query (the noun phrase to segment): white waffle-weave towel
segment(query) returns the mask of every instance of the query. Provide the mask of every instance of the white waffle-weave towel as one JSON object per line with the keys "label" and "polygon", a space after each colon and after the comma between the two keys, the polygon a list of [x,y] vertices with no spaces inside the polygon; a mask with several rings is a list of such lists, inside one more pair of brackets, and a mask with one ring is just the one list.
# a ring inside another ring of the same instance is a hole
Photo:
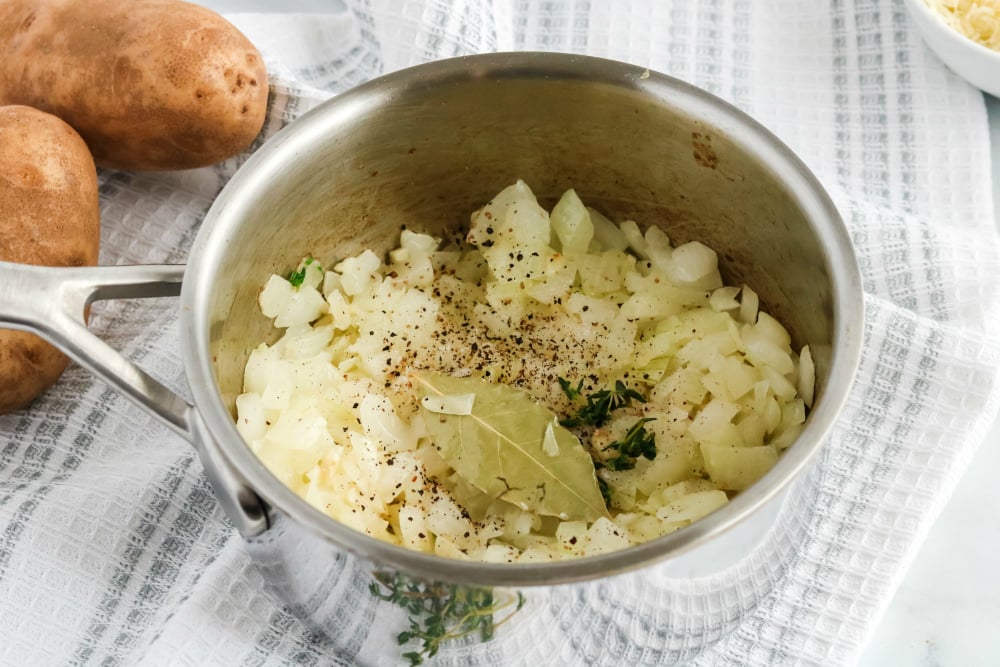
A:
{"label": "white waffle-weave towel", "polygon": [[[779,527],[739,566],[704,580],[672,581],[654,568],[605,583],[560,587],[539,595],[489,643],[466,642],[445,648],[437,658],[444,664],[662,664],[691,660],[700,665],[850,664],[856,657],[998,408],[1000,247],[993,220],[986,116],[981,95],[949,73],[921,43],[900,0],[703,0],[649,0],[624,3],[596,0],[355,0],[324,15],[231,15],[263,52],[271,74],[271,114],[262,140],[321,100],[387,71],[437,58],[493,50],[559,50],[615,58],[677,76],[733,102],[767,125],[805,159],[830,191],[848,222],[865,278],[867,325],[859,380],[815,473],[806,481],[810,506],[785,509]],[[240,541],[223,517],[188,446],[82,370],[74,368],[29,411],[0,418],[0,664],[204,665],[393,664],[401,659],[392,637],[403,621],[397,609],[363,594],[344,599],[344,636],[327,640],[313,633],[265,590]],[[215,167],[183,173],[145,174],[101,171],[102,264],[183,262],[203,215],[243,157]],[[161,303],[113,302],[96,309],[90,327],[169,385],[184,393],[174,301]]]}

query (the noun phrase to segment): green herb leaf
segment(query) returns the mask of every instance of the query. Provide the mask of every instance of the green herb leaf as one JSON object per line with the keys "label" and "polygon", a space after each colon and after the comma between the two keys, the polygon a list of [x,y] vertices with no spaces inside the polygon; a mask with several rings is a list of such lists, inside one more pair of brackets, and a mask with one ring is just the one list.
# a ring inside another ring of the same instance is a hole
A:
{"label": "green herb leaf", "polygon": [[581,396],[584,381],[582,378],[578,383],[577,387],[573,388],[568,380],[567,380],[559,376],[558,382],[566,395],[570,400],[574,400]]}
{"label": "green herb leaf", "polygon": [[304,265],[301,269],[292,271],[289,276],[288,280],[293,287],[298,288],[302,285],[305,279],[307,268],[308,267]]}
{"label": "green herb leaf", "polygon": [[[484,642],[493,637],[496,629],[523,607],[525,600],[522,594],[495,596],[493,589],[422,581],[400,573],[376,571],[369,589],[376,598],[397,604],[409,613],[409,629],[398,634],[396,640],[400,647],[416,639],[420,642],[419,650],[406,651],[400,655],[414,665],[418,665],[437,654],[443,642],[464,637],[477,631]],[[499,621],[496,614],[516,604],[515,608]]]}
{"label": "green herb leaf", "polygon": [[[560,424],[567,427],[588,426],[602,426],[610,417],[612,411],[621,408],[629,406],[633,400],[642,403],[646,402],[645,398],[637,390],[629,388],[619,379],[615,384],[614,389],[598,391],[587,396],[587,404],[578,410],[576,414],[561,420]],[[560,385],[571,400],[579,396],[582,388],[582,380],[575,391],[566,380],[559,378]]]}
{"label": "green herb leaf", "polygon": [[645,429],[645,424],[656,418],[644,418],[639,420],[631,427],[622,440],[613,442],[603,449],[618,449],[618,455],[604,462],[608,469],[615,471],[633,469],[636,460],[640,455],[652,461],[656,455],[655,437]]}
{"label": "green herb leaf", "polygon": [[[460,476],[489,496],[509,502],[536,513],[572,520],[592,521],[609,516],[597,482],[593,461],[575,435],[555,424],[556,416],[525,393],[504,385],[491,384],[477,378],[457,378],[436,374],[412,376],[425,395],[438,396],[474,393],[476,397],[470,415],[453,415],[425,412],[427,429],[435,447]],[[542,449],[547,428],[552,428],[558,451]]]}
{"label": "green herb leaf", "polygon": [[[299,268],[290,272],[288,280],[291,285],[297,289],[303,285],[309,269],[316,261],[313,257],[306,257],[300,264]],[[322,272],[322,268],[317,262],[313,270]]]}
{"label": "green herb leaf", "polygon": [[606,504],[606,505],[610,505],[612,493],[611,489],[608,483],[602,478],[598,477],[598,481],[600,490]]}

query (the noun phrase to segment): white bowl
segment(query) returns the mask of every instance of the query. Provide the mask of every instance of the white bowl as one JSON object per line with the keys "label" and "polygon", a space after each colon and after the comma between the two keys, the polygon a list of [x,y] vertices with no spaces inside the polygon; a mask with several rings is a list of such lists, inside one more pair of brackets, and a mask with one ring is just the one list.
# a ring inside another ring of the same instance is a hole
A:
{"label": "white bowl", "polygon": [[987,93],[1000,97],[1000,53],[984,46],[965,36],[950,26],[943,17],[926,5],[924,0],[905,0],[910,12],[924,40],[938,56],[950,69],[973,85]]}

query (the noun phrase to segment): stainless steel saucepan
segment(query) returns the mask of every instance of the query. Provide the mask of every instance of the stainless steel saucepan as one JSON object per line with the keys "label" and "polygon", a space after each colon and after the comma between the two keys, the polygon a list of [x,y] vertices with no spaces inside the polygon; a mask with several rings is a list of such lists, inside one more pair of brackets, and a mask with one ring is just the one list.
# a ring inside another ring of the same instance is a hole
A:
{"label": "stainless steel saucepan", "polygon": [[[485,586],[524,586],[592,579],[666,560],[725,539],[724,532],[765,508],[816,456],[849,391],[860,356],[863,318],[861,281],[846,228],[828,196],[801,161],[767,130],[734,107],[683,82],[624,63],[563,54],[520,53],[471,56],[436,62],[389,74],[336,97],[290,124],[255,153],[228,183],[206,216],[186,266],[141,266],[59,269],[0,264],[0,323],[41,334],[195,445],[220,502],[281,594],[305,614],[323,604],[301,573],[321,573],[350,554],[374,568],[386,567],[419,577]],[[331,263],[366,248],[387,252],[404,226],[438,235],[467,223],[470,212],[520,177],[549,205],[567,188],[576,188],[583,200],[613,218],[660,225],[677,243],[697,239],[717,250],[726,283],[753,285],[766,309],[787,325],[796,345],[809,344],[817,360],[817,398],[802,434],[769,474],[724,507],[687,528],[637,547],[584,559],[534,564],[489,564],[448,560],[388,545],[335,522],[297,497],[265,468],[239,436],[233,420],[235,398],[241,391],[244,365],[252,348],[277,336],[255,305],[258,291],[271,273],[287,274],[307,254]],[[160,296],[180,294],[180,346],[194,404],[188,404],[88,332],[83,322],[84,307],[93,300]]]}

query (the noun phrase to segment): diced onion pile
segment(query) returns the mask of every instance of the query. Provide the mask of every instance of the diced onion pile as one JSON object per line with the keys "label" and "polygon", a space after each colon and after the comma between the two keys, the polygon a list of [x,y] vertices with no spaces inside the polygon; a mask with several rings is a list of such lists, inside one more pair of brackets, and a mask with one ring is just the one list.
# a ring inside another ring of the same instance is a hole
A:
{"label": "diced onion pile", "polygon": [[[678,529],[710,513],[766,473],[800,432],[813,396],[814,368],[807,346],[797,355],[785,327],[760,309],[757,296],[748,286],[723,286],[715,252],[698,241],[672,247],[665,233],[653,225],[643,231],[633,220],[617,224],[582,203],[570,189],[549,214],[520,181],[473,214],[467,238],[447,243],[406,229],[385,262],[370,250],[341,261],[329,271],[310,258],[298,266],[295,285],[282,276],[271,276],[259,296],[260,310],[285,332],[273,345],[260,344],[247,361],[243,394],[236,399],[238,430],[269,469],[298,494],[334,519],[381,540],[446,557],[493,562],[547,560],[596,554],[647,541]],[[429,440],[424,420],[435,412],[466,415],[475,397],[449,396],[419,401],[410,374],[419,370],[504,383],[524,391],[561,417],[573,408],[558,379],[583,380],[583,392],[602,390],[621,380],[647,397],[588,434],[585,444],[596,462],[609,455],[604,448],[644,416],[657,445],[655,459],[638,458],[634,469],[614,471],[596,466],[609,492],[609,516],[590,523],[540,515],[486,495],[456,474]]]}
{"label": "diced onion pile", "polygon": [[982,45],[994,50],[1000,51],[1000,0],[925,0],[928,6],[937,13],[954,29],[963,35]]}

